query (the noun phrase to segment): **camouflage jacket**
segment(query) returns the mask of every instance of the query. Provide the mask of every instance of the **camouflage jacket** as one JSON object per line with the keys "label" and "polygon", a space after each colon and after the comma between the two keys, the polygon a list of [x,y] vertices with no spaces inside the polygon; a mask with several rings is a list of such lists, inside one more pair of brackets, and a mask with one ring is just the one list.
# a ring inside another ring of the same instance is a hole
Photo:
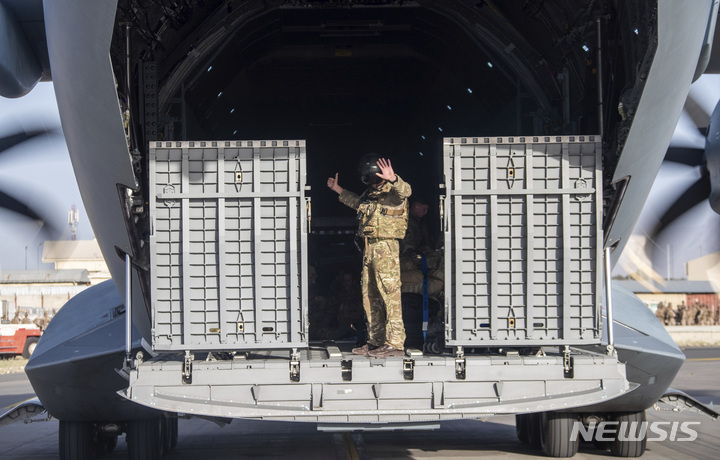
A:
{"label": "camouflage jacket", "polygon": [[407,199],[412,193],[411,186],[396,175],[396,183],[387,182],[378,190],[371,187],[359,195],[345,189],[339,196],[340,202],[356,210],[358,214],[358,234],[365,237],[378,238],[403,239],[406,231],[408,220],[408,210]]}

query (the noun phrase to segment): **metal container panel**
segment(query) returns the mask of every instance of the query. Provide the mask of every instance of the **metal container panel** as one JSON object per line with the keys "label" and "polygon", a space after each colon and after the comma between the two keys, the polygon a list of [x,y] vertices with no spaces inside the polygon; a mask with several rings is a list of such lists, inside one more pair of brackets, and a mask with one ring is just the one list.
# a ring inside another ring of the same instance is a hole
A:
{"label": "metal container panel", "polygon": [[151,142],[150,147],[151,288],[153,332],[153,349],[160,351],[183,350],[227,350],[257,348],[284,348],[306,346],[307,288],[307,225],[305,207],[305,141],[278,141]]}
{"label": "metal container panel", "polygon": [[444,143],[444,167],[446,196],[443,203],[446,276],[445,287],[446,337],[448,345],[467,346],[487,345],[521,346],[600,343],[600,326],[602,241],[601,222],[602,215],[601,148],[599,136],[563,136],[559,137],[468,138],[445,138]]}

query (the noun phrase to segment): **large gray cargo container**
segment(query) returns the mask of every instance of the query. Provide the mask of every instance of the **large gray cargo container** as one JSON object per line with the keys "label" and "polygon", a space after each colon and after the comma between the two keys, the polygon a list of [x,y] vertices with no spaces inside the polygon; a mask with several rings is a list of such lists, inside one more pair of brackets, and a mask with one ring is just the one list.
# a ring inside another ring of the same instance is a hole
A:
{"label": "large gray cargo container", "polygon": [[135,361],[125,396],[135,402],[166,411],[227,418],[251,418],[317,422],[324,428],[357,429],[380,423],[394,427],[495,414],[565,410],[609,400],[631,390],[623,364],[600,346],[601,338],[600,138],[579,136],[555,138],[446,138],[441,221],[445,244],[444,338],[448,348],[434,355],[410,348],[404,357],[381,359],[351,354],[351,342],[309,342],[308,335],[307,243],[309,200],[305,195],[305,143],[300,141],[155,142],[150,148],[151,224],[151,290],[154,357]]}
{"label": "large gray cargo container", "polygon": [[209,142],[154,142],[150,149],[151,228],[150,249],[151,256],[153,347],[156,351],[187,350],[225,350],[298,347],[307,345],[306,323],[307,313],[307,227],[305,207],[305,141],[213,141]]}
{"label": "large gray cargo container", "polygon": [[445,284],[447,343],[452,345],[475,346],[479,345],[518,346],[559,344],[568,345],[599,343],[601,337],[599,310],[601,304],[602,244],[601,146],[599,136],[564,136],[560,137],[446,138],[444,144],[444,171],[447,194],[444,204],[444,228],[446,280]]}

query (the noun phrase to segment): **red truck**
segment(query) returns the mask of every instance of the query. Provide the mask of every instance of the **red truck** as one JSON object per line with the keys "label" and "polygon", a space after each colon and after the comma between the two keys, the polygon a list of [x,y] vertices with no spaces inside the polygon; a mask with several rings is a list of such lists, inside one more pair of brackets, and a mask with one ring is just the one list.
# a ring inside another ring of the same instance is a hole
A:
{"label": "red truck", "polygon": [[9,357],[13,357],[20,354],[26,359],[31,356],[42,333],[41,329],[33,324],[2,324],[0,327],[0,357],[4,358]]}

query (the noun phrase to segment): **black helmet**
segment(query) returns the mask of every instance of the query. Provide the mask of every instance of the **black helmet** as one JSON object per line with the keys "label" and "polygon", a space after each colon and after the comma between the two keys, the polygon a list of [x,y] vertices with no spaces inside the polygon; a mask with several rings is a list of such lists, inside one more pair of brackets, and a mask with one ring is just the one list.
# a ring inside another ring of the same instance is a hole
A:
{"label": "black helmet", "polygon": [[380,183],[383,179],[377,176],[381,171],[377,163],[380,158],[379,154],[370,153],[363,156],[358,163],[358,173],[362,182],[366,185],[374,185]]}

